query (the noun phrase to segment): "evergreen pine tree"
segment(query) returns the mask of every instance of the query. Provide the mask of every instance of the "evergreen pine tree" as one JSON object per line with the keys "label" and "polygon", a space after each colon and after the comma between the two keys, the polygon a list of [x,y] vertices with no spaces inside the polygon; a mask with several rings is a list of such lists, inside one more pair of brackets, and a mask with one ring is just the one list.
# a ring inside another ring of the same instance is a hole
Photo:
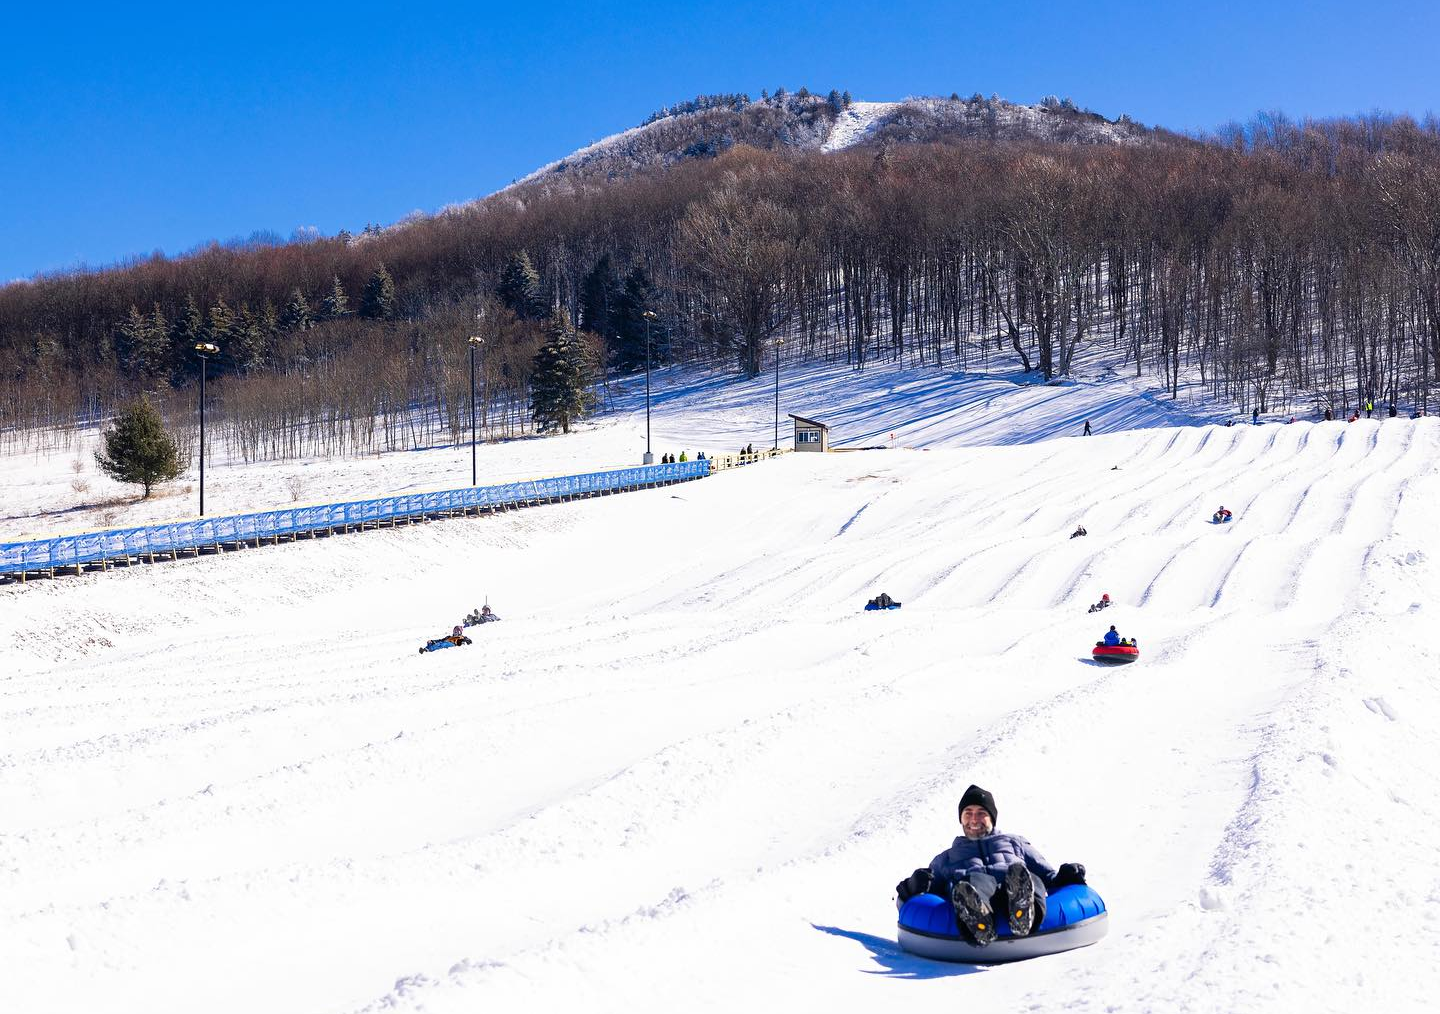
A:
{"label": "evergreen pine tree", "polygon": [[208,324],[205,330],[203,340],[216,344],[227,357],[234,351],[226,347],[232,337],[231,333],[235,322],[235,315],[222,298],[209,309]]}
{"label": "evergreen pine tree", "polygon": [[262,305],[261,311],[257,316],[257,324],[262,352],[260,366],[266,365],[273,359],[280,332],[279,325],[279,317],[274,303],[268,297]]}
{"label": "evergreen pine tree", "polygon": [[[646,358],[646,326],[645,311],[657,311],[657,300],[654,286],[645,270],[637,265],[627,275],[617,298],[613,324],[612,364],[623,372],[643,368]],[[668,331],[660,319],[650,322],[649,331],[652,363],[664,362],[667,358],[669,342]]]}
{"label": "evergreen pine tree", "polygon": [[395,318],[397,310],[394,280],[382,262],[367,282],[362,296],[359,314],[363,318],[377,320],[389,320]]}
{"label": "evergreen pine tree", "polygon": [[338,275],[334,277],[331,291],[323,300],[321,306],[321,316],[327,320],[334,320],[342,318],[349,314],[348,299]]}
{"label": "evergreen pine tree", "polygon": [[147,337],[149,348],[149,370],[152,375],[160,375],[166,370],[168,363],[170,339],[170,326],[159,303],[152,304],[152,311],[149,317],[149,333]]}
{"label": "evergreen pine tree", "polygon": [[244,304],[232,320],[228,335],[228,344],[223,346],[228,356],[239,369],[247,371],[256,369],[263,365],[266,354],[265,344],[259,320],[252,312],[248,304]]}
{"label": "evergreen pine tree", "polygon": [[176,441],[165,430],[161,415],[147,399],[143,398],[124,409],[103,435],[103,449],[94,453],[97,463],[103,472],[117,481],[142,485],[144,498],[148,498],[154,485],[177,477],[184,468]]}
{"label": "evergreen pine tree", "polygon": [[205,329],[204,316],[195,297],[187,294],[185,305],[170,331],[168,359],[170,374],[176,383],[197,369],[193,354],[194,345],[203,340]]}
{"label": "evergreen pine tree", "polygon": [[590,383],[592,368],[590,351],[572,326],[568,316],[563,309],[556,309],[550,318],[547,340],[534,357],[531,376],[532,414],[542,429],[558,426],[568,434],[572,422],[584,414],[591,406]]}
{"label": "evergreen pine tree", "polygon": [[116,328],[115,344],[120,364],[129,374],[143,379],[148,374],[152,361],[149,337],[152,322],[132,304],[126,318]]}
{"label": "evergreen pine tree", "polygon": [[297,287],[293,291],[279,322],[280,329],[285,332],[297,332],[309,330],[314,325],[314,317],[302,291]]}
{"label": "evergreen pine tree", "polygon": [[618,286],[610,256],[606,252],[582,281],[580,295],[580,326],[582,330],[608,337],[615,334],[614,325],[615,302],[618,296]]}
{"label": "evergreen pine tree", "polygon": [[497,292],[498,297],[520,320],[543,320],[548,309],[541,296],[539,275],[524,250],[509,257],[503,270]]}

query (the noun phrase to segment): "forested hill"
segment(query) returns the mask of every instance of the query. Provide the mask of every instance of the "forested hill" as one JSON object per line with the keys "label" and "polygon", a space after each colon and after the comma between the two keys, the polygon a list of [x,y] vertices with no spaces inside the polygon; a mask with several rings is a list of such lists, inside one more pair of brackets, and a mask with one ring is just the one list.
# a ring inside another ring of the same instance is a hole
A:
{"label": "forested hill", "polygon": [[703,96],[655,111],[644,124],[586,147],[517,181],[518,185],[555,185],[575,180],[612,179],[690,159],[713,157],[740,145],[765,150],[824,151],[903,144],[1025,140],[1085,144],[1135,143],[1174,135],[1144,128],[1123,114],[1112,122],[1094,111],[1080,109],[1070,99],[1051,96],[1030,107],[993,97],[914,98],[899,102],[854,102],[848,92],[831,91],[825,98],[802,89],[793,95],[781,89],[756,101],[743,94]]}
{"label": "forested hill", "polygon": [[[543,342],[579,328],[577,375],[641,362],[648,325],[655,355],[679,361],[726,362],[751,375],[766,366],[784,338],[786,354],[865,362],[880,356],[964,369],[982,337],[1002,342],[1044,378],[1066,373],[1077,349],[1100,340],[1171,384],[1195,368],[1218,395],[1264,409],[1310,391],[1339,406],[1361,396],[1427,405],[1440,354],[1440,128],[1398,116],[1294,124],[1274,115],[1201,142],[1102,118],[1057,99],[1031,108],[972,97],[887,104],[803,94],[707,97],[661,112],[647,125],[586,149],[489,198],[390,228],[278,246],[232,246],[4,286],[0,302],[0,440],[106,415],[123,399],[148,390],[174,423],[188,423],[197,341],[216,343],[214,423],[240,454],[263,457],[404,446],[407,415],[436,412],[458,433],[468,412],[468,336],[479,335],[483,427],[497,436],[532,428],[532,374]],[[296,433],[324,434],[301,448]]]}

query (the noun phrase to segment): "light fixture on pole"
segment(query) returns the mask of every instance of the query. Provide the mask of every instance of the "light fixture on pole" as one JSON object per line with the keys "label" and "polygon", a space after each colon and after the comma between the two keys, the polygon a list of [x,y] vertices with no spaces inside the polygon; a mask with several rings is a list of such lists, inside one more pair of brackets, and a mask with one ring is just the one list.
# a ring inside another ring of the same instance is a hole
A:
{"label": "light fixture on pole", "polygon": [[778,451],[778,431],[779,397],[780,357],[780,350],[784,343],[784,338],[777,338],[775,342],[775,407],[774,440],[772,450]]}
{"label": "light fixture on pole", "polygon": [[657,314],[651,310],[645,310],[641,315],[645,321],[646,349],[646,449],[642,463],[648,465],[653,463],[653,454],[651,448],[651,322],[657,319]]}
{"label": "light fixture on pole", "polygon": [[[478,474],[476,452],[477,426],[476,409],[476,350],[484,347],[484,338],[481,334],[468,336],[467,342],[469,346],[470,360],[470,395],[472,446],[472,487],[477,486]],[[483,308],[476,313],[476,330],[478,331],[484,315]]]}
{"label": "light fixture on pole", "polygon": [[205,457],[206,441],[205,416],[205,386],[207,357],[218,355],[219,347],[212,343],[205,342],[195,344],[194,349],[201,362],[199,405],[200,414],[199,461],[199,516],[203,517],[205,513],[204,498]]}

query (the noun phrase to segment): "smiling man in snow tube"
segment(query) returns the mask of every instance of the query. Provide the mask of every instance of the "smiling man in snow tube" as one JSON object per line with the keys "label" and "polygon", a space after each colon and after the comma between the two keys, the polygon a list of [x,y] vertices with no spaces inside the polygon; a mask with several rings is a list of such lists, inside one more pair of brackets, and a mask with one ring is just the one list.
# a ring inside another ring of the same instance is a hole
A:
{"label": "smiling man in snow tube", "polygon": [[[989,962],[1036,956],[1090,943],[1099,938],[1093,925],[1104,913],[1103,902],[1085,886],[1085,867],[1073,862],[1054,869],[1024,837],[995,831],[997,809],[991,793],[971,784],[958,805],[963,834],[951,846],[896,887],[900,911],[900,943],[908,949],[927,956],[951,960]],[[1090,932],[1020,945],[1033,932],[1045,935],[1090,922]],[[1079,907],[1094,910],[1084,919],[1074,903],[1083,897]],[[1057,904],[1047,913],[1052,894]]]}

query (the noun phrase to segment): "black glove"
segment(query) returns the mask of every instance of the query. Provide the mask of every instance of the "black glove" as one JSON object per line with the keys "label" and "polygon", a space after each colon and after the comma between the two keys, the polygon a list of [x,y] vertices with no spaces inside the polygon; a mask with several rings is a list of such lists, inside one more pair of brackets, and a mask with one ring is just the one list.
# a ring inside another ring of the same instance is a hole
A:
{"label": "black glove", "polygon": [[1086,872],[1083,864],[1075,863],[1062,863],[1058,870],[1053,881],[1054,890],[1076,884],[1086,884]]}
{"label": "black glove", "polygon": [[928,868],[914,870],[911,876],[900,882],[896,888],[896,895],[902,903],[914,897],[929,891],[933,882],[933,875]]}

